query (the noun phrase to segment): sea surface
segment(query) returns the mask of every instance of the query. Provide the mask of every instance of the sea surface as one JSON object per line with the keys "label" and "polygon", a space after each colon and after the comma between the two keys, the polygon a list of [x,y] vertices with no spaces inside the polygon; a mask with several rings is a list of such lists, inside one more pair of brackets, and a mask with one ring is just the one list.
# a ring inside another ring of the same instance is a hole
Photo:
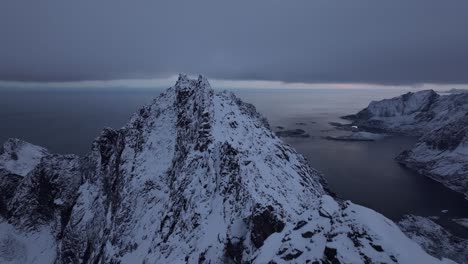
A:
{"label": "sea surface", "polygon": [[[468,230],[452,222],[451,218],[468,218],[468,202],[463,196],[424,176],[411,171],[399,165],[394,159],[397,155],[417,142],[417,138],[407,137],[391,137],[375,142],[350,142],[330,141],[323,138],[328,135],[336,135],[344,132],[334,130],[328,122],[346,122],[339,117],[354,113],[367,106],[370,101],[393,97],[409,91],[400,88],[376,89],[233,89],[234,93],[245,101],[254,104],[259,112],[267,117],[273,130],[279,131],[278,125],[288,129],[300,128],[310,134],[310,138],[283,138],[283,140],[294,147],[307,158],[311,166],[321,171],[328,182],[330,188],[337,196],[374,209],[396,221],[406,214],[440,217],[438,222],[459,236],[468,237]],[[152,101],[164,89],[117,88],[113,89],[78,89],[62,90],[58,89],[0,90],[0,143],[13,136],[47,148],[53,152],[85,155],[89,150],[92,142],[104,127],[118,128],[123,126],[134,112],[141,106]],[[449,210],[444,214],[441,210]]]}

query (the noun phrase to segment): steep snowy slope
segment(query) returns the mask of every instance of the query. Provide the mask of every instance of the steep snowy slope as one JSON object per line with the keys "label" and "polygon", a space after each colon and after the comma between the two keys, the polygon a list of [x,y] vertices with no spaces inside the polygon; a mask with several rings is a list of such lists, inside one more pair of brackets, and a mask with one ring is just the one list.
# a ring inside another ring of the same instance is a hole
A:
{"label": "steep snowy slope", "polygon": [[440,260],[427,254],[415,243],[404,235],[394,223],[374,211],[348,202],[335,200],[326,191],[320,174],[308,166],[304,158],[274,135],[265,119],[250,105],[242,102],[231,93],[215,93],[203,76],[194,81],[181,74],[175,86],[135,113],[128,124],[119,130],[105,129],[93,143],[91,152],[85,157],[46,154],[24,177],[18,177],[14,170],[3,175],[19,183],[7,185],[11,194],[4,198],[4,208],[0,222],[0,262],[19,263],[76,263],[309,263],[320,261],[327,263],[451,263],[448,259]]}

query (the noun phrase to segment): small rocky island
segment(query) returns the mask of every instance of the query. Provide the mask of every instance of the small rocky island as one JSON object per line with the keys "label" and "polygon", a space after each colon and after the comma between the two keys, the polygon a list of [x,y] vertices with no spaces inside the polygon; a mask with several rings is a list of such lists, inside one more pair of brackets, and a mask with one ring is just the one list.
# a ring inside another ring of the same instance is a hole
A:
{"label": "small rocky island", "polygon": [[292,130],[287,130],[277,131],[276,134],[277,136],[282,137],[292,137],[303,138],[307,138],[311,136],[302,129],[290,129]]}
{"label": "small rocky island", "polygon": [[354,132],[348,135],[336,136],[326,136],[325,139],[339,141],[374,141],[382,139],[386,137],[388,135],[384,134],[372,133],[370,132],[361,131],[357,132]]}

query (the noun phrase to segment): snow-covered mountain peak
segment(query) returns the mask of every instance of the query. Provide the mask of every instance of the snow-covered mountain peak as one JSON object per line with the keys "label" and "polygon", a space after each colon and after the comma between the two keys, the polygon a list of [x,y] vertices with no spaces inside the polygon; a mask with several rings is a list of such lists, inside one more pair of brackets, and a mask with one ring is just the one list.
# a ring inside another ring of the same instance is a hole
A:
{"label": "snow-covered mountain peak", "polygon": [[22,176],[24,176],[34,168],[40,162],[41,158],[48,154],[46,149],[29,143],[19,139],[9,138],[0,148],[0,170],[3,169],[8,171],[8,172]]}
{"label": "snow-covered mountain peak", "polygon": [[393,116],[410,115],[416,112],[423,111],[431,105],[439,96],[437,93],[432,90],[425,90],[412,93],[414,92],[409,92],[401,96],[376,102],[375,101],[370,103],[367,109],[372,115],[379,116]]}
{"label": "snow-covered mountain peak", "polygon": [[211,87],[207,79],[207,78],[202,75],[198,75],[198,79],[190,79],[187,74],[183,73],[180,73],[177,80],[175,85],[175,89],[211,89]]}
{"label": "snow-covered mountain peak", "polygon": [[468,111],[468,94],[439,95],[432,90],[425,90],[414,93],[408,93],[394,98],[371,102],[368,107],[362,110],[356,114],[344,117],[344,118],[353,120],[355,125],[365,129],[416,135],[421,135],[435,129],[441,128],[443,126],[461,119],[465,116]]}
{"label": "snow-covered mountain peak", "polygon": [[[416,244],[403,235],[396,225],[381,215],[369,209],[332,198],[323,187],[324,182],[321,175],[310,167],[304,157],[274,135],[265,119],[252,105],[245,103],[229,92],[215,93],[205,78],[191,79],[181,74],[177,83],[134,114],[127,125],[118,130],[106,128],[94,142],[90,153],[82,158],[69,155],[48,155],[30,172],[23,178],[14,178],[19,184],[0,185],[0,194],[5,189],[10,194],[0,199],[0,213],[5,221],[0,223],[0,245],[5,244],[5,238],[17,246],[0,248],[0,258],[27,263],[38,261],[45,263],[161,263],[303,263],[318,261],[326,263],[396,262],[401,263],[436,263],[440,261],[428,255]],[[27,243],[28,239],[34,241],[49,240],[42,244]]]}

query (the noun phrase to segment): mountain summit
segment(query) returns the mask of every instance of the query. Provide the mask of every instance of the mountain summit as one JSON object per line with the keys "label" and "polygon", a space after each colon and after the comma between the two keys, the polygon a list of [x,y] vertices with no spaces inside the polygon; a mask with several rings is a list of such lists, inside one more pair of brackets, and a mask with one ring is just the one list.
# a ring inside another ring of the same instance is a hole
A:
{"label": "mountain summit", "polygon": [[310,167],[304,157],[283,142],[271,131],[265,118],[256,111],[254,106],[243,102],[230,92],[215,93],[205,78],[191,79],[181,74],[176,84],[163,93],[150,104],[138,110],[126,126],[117,130],[106,128],[93,143],[90,153],[85,156],[51,154],[44,149],[19,140],[8,140],[0,154],[0,262],[5,263],[290,263],[450,263],[448,259],[440,260],[425,253],[420,246],[405,236],[393,222],[374,211],[347,201],[337,200],[328,194],[321,175]]}

